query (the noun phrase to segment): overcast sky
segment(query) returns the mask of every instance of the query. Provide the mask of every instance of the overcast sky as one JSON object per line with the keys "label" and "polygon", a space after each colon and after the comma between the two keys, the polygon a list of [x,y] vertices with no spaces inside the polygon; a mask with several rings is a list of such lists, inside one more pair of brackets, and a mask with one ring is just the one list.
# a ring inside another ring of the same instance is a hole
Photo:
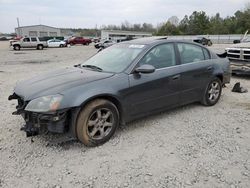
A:
{"label": "overcast sky", "polygon": [[238,10],[242,10],[249,0],[64,0],[0,0],[0,32],[14,32],[14,28],[17,27],[17,23],[16,18],[19,17],[20,22],[20,26],[42,24],[56,27],[69,28],[94,28],[96,24],[98,28],[103,25],[114,24],[119,25],[126,20],[131,23],[142,23],[146,22],[156,25],[159,23],[164,22],[171,16],[176,16],[181,20],[184,15],[189,15],[194,11],[205,11],[209,16],[214,15],[218,12],[224,17],[233,15]]}

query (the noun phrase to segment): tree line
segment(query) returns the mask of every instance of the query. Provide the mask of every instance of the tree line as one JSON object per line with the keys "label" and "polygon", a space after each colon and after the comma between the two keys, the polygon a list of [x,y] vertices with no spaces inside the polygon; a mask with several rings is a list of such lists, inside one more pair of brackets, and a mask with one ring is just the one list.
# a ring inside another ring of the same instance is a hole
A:
{"label": "tree line", "polygon": [[89,29],[70,29],[74,32],[76,32],[83,36],[100,36],[102,30],[119,30],[134,31],[149,32],[159,36],[170,35],[195,35],[218,34],[243,34],[246,30],[250,29],[250,3],[246,5],[245,10],[239,10],[235,12],[233,16],[229,16],[223,19],[218,12],[215,16],[209,16],[203,11],[195,11],[190,15],[185,15],[183,19],[179,20],[178,17],[174,16],[170,17],[165,23],[158,24],[157,26],[152,26],[154,25],[150,23],[146,23],[140,24],[141,23],[132,24],[127,21],[122,22],[120,25],[103,25],[99,28]]}
{"label": "tree line", "polygon": [[203,11],[194,11],[190,16],[186,16],[179,22],[177,17],[172,17],[158,29],[155,33],[157,35],[191,35],[214,34],[243,34],[246,30],[250,29],[250,7],[242,11],[237,10],[233,16],[229,16],[223,19],[218,12],[215,16],[210,17]]}

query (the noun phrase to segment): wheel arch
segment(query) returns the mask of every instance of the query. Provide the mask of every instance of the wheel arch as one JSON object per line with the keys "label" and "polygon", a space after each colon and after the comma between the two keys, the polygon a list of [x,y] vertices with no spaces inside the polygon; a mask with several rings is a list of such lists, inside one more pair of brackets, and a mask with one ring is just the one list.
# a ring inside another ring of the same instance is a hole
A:
{"label": "wheel arch", "polygon": [[78,106],[73,108],[71,108],[70,113],[70,119],[69,130],[73,136],[77,138],[76,129],[76,122],[78,118],[79,114],[83,109],[86,105],[93,101],[97,99],[103,99],[107,100],[111,102],[117,107],[119,115],[120,123],[121,124],[125,124],[124,110],[123,109],[120,101],[115,96],[107,94],[103,94],[101,95],[97,95],[89,98],[83,102]]}
{"label": "wheel arch", "polygon": [[116,97],[112,95],[108,94],[100,94],[102,95],[97,95],[89,98],[83,102],[80,106],[81,110],[82,109],[89,103],[97,99],[103,99],[107,100],[111,102],[117,107],[119,115],[120,121],[120,123],[124,124],[125,122],[124,114],[124,110],[122,106],[121,101]]}
{"label": "wheel arch", "polygon": [[216,74],[215,76],[220,79],[221,83],[223,83],[223,75],[221,74]]}

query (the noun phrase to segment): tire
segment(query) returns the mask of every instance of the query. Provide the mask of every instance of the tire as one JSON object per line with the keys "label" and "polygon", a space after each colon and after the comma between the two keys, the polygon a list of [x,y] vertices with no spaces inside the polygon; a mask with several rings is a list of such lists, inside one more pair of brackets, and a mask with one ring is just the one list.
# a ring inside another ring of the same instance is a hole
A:
{"label": "tire", "polygon": [[20,49],[20,45],[14,45],[13,49],[17,51],[21,50]]}
{"label": "tire", "polygon": [[212,42],[210,41],[208,41],[208,46],[212,46]]}
{"label": "tire", "polygon": [[210,81],[206,88],[205,92],[203,96],[203,99],[201,103],[206,106],[212,106],[216,104],[219,100],[221,95],[222,89],[222,83],[220,79],[219,78],[215,78],[211,81]]}
{"label": "tire", "polygon": [[115,132],[115,131],[119,124],[119,113],[117,107],[111,102],[107,100],[101,99],[97,99],[93,101],[92,101],[85,106],[80,112],[77,119],[76,124],[76,135],[77,137],[84,145],[89,146],[97,146],[102,144],[108,141]]}
{"label": "tire", "polygon": [[63,46],[63,44],[60,44],[59,47],[62,48]]}
{"label": "tire", "polygon": [[37,48],[37,50],[43,50],[43,45],[38,45]]}

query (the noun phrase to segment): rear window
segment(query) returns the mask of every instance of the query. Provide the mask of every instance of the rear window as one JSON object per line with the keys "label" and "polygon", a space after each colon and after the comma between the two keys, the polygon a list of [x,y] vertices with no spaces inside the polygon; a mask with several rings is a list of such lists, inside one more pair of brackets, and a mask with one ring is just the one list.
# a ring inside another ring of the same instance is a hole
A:
{"label": "rear window", "polygon": [[45,38],[41,37],[39,37],[39,41],[47,41]]}

